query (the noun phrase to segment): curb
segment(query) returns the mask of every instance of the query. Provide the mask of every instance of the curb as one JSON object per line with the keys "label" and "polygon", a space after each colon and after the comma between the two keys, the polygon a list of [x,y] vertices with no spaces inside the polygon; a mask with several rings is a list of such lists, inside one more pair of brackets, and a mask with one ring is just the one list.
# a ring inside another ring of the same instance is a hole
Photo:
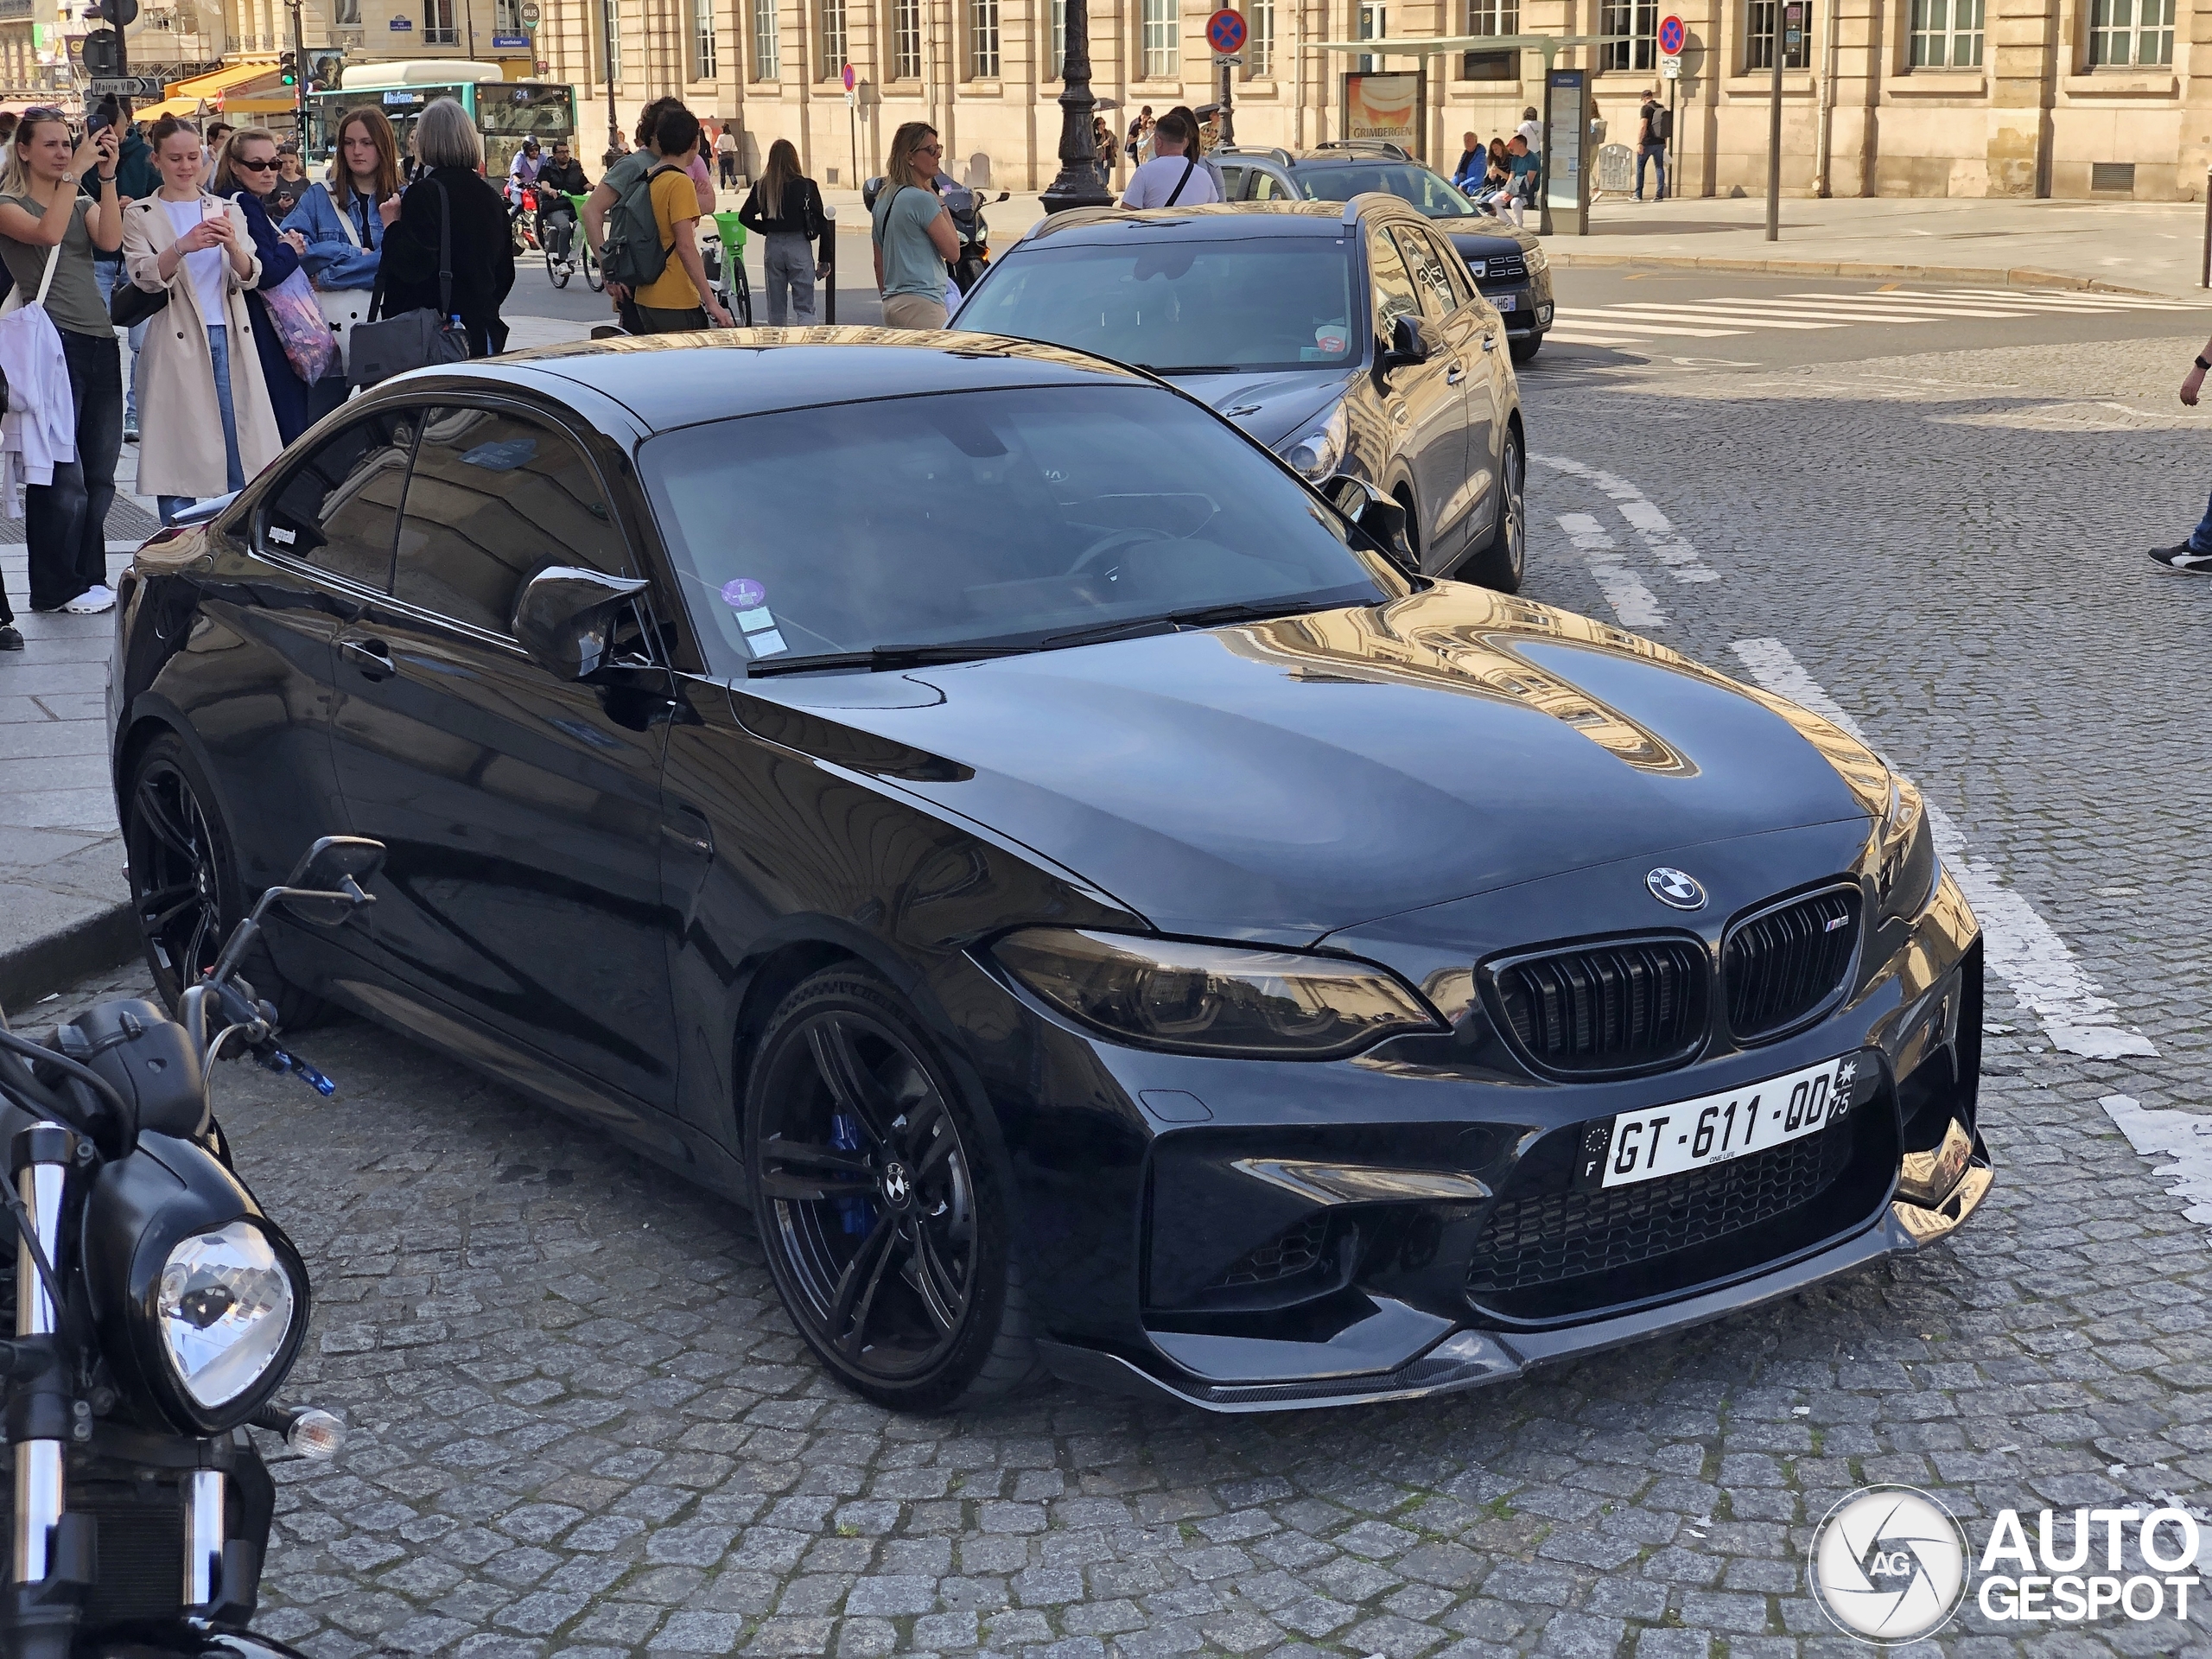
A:
{"label": "curb", "polygon": [[2178,296],[2030,267],[1966,267],[1827,260],[1596,253],[1560,248],[1556,235],[1544,244],[1548,263],[1557,267],[1682,269],[1796,276],[1961,281],[2018,287],[2102,292],[2139,297],[2176,299]]}
{"label": "curb", "polygon": [[41,998],[87,976],[121,965],[137,954],[142,945],[133,907],[126,900],[86,916],[66,926],[0,950],[0,1005],[17,1019]]}

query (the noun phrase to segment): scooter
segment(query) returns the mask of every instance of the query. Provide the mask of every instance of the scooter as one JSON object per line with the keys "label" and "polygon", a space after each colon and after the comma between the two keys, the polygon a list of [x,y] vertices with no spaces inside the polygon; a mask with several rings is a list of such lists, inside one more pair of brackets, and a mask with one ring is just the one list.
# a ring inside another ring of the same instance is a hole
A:
{"label": "scooter", "polygon": [[208,1068],[216,1057],[245,1055],[331,1094],[329,1079],[277,1045],[276,1014],[239,973],[272,909],[314,926],[340,927],[372,898],[361,888],[385,855],[379,842],[331,836],[312,846],[284,886],[269,889],[232,933],[209,975],[183,990],[175,1016],[144,999],[105,1001],[35,1041],[0,1022],[0,1141],[9,1147],[11,1180],[0,1192],[17,1240],[11,1340],[0,1340],[0,1389],[14,1463],[11,1570],[0,1600],[0,1651],[11,1659],[287,1659],[293,1650],[251,1631],[276,1490],[247,1426],[280,1435],[297,1455],[329,1459],[341,1447],[344,1428],[328,1412],[276,1403],[309,1324],[309,1279],[296,1248],[239,1179],[209,1103]]}

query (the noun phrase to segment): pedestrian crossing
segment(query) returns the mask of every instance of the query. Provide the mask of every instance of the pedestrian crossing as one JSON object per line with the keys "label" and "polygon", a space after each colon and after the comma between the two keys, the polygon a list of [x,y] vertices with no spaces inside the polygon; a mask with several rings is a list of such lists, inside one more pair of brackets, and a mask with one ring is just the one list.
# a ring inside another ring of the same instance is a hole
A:
{"label": "pedestrian crossing", "polygon": [[1599,307],[1560,307],[1547,338],[1556,343],[1601,346],[1630,346],[1669,340],[1712,340],[1763,331],[1798,333],[1878,324],[1888,326],[2031,318],[2057,313],[2075,316],[2202,308],[2192,302],[2082,290],[1969,288],[1929,290],[1886,287],[1863,291],[1727,296],[1674,302],[1662,298]]}

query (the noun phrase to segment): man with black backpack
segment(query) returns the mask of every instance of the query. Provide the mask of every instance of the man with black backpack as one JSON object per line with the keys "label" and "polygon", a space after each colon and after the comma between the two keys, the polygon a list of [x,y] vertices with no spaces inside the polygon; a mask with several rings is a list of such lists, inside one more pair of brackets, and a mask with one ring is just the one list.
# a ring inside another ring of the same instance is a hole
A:
{"label": "man with black backpack", "polygon": [[1656,92],[1646,91],[1639,113],[1638,149],[1635,198],[1640,201],[1645,199],[1643,194],[1646,163],[1656,165],[1657,186],[1654,200],[1665,200],[1667,194],[1666,151],[1671,135],[1672,112],[1657,100]]}
{"label": "man with black backpack", "polygon": [[695,231],[701,211],[690,167],[699,150],[702,130],[696,117],[679,104],[659,112],[652,135],[655,163],[619,188],[615,201],[606,212],[600,256],[609,293],[620,289],[624,326],[633,334],[670,333],[734,325],[706,275]]}

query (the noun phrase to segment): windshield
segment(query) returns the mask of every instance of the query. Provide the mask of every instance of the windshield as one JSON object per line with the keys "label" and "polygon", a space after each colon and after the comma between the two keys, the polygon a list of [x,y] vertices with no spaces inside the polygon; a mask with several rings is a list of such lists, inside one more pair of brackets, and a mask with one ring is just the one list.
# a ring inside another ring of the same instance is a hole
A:
{"label": "windshield", "polygon": [[518,140],[528,137],[538,137],[542,144],[573,137],[569,88],[564,86],[480,83],[475,87],[478,121],[480,130],[488,136]]}
{"label": "windshield", "polygon": [[717,422],[663,435],[642,447],[639,463],[696,623],[717,672],[741,676],[753,658],[982,641],[1033,645],[1061,633],[1210,607],[1274,602],[1286,611],[1371,602],[1408,589],[1382,558],[1353,550],[1342,522],[1234,429],[1167,391],[1135,384],[944,393],[783,411]]}
{"label": "windshield", "polygon": [[1062,344],[1168,374],[1207,370],[1287,369],[1349,365],[1366,330],[1352,328],[1351,262],[1344,242],[1313,237],[1201,239],[1166,228],[1113,245],[1027,247],[1009,256],[959,310],[958,327]]}
{"label": "windshield", "polygon": [[1413,164],[1367,162],[1314,165],[1300,163],[1294,175],[1300,188],[1307,200],[1346,200],[1362,193],[1380,192],[1399,197],[1431,218],[1471,217],[1475,211],[1469,200],[1446,180],[1425,167]]}

